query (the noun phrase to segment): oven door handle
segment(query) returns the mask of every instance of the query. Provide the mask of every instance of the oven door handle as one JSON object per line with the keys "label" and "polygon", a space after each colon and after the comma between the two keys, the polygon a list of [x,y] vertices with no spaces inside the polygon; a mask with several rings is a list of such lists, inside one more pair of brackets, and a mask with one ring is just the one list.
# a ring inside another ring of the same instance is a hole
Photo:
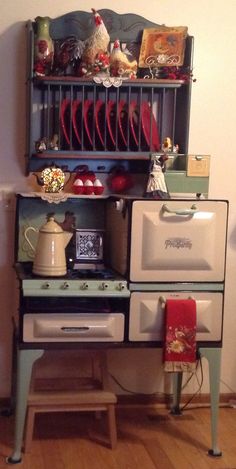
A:
{"label": "oven door handle", "polygon": [[192,205],[191,208],[175,209],[174,210],[169,208],[165,203],[162,207],[162,211],[165,212],[172,214],[184,216],[188,215],[194,215],[198,210],[195,204]]}
{"label": "oven door handle", "polygon": [[64,326],[60,328],[62,329],[61,330],[66,333],[71,333],[82,332],[80,333],[86,332],[91,328],[87,326]]}
{"label": "oven door handle", "polygon": [[[164,309],[166,305],[166,301],[167,301],[166,297],[162,296],[159,297],[159,302],[162,308]],[[192,296],[188,296],[188,299],[190,299],[194,300],[194,297]]]}

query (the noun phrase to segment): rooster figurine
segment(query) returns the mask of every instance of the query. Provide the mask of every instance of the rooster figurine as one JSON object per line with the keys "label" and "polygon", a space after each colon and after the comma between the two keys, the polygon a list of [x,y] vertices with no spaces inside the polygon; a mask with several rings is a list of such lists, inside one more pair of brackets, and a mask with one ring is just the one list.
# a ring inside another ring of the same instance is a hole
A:
{"label": "rooster figurine", "polygon": [[133,58],[132,54],[128,51],[122,51],[121,49],[120,42],[117,38],[114,43],[113,49],[111,53],[110,60],[110,72],[111,76],[115,77],[120,76],[118,77],[131,78],[136,78],[137,72],[137,60]]}
{"label": "rooster figurine", "polygon": [[79,70],[79,76],[85,76],[96,75],[97,73],[106,71],[109,67],[109,61],[108,46],[110,41],[110,37],[108,33],[105,25],[100,15],[96,10],[92,9],[94,17],[95,28],[92,34],[89,38],[85,40],[84,46],[84,50],[82,55],[81,62]]}

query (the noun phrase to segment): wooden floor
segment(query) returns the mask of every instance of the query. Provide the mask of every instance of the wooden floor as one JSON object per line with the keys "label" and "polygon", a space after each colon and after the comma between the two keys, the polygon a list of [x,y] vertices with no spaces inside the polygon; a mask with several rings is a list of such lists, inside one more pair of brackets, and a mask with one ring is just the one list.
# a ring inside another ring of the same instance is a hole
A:
{"label": "wooden floor", "polygon": [[[117,409],[118,444],[115,450],[109,449],[106,444],[106,429],[105,420],[95,419],[93,414],[78,413],[37,415],[36,420],[34,438],[31,452],[23,455],[22,462],[14,467],[21,469],[154,469],[236,469],[236,409],[230,408],[219,408],[219,446],[223,453],[221,458],[213,458],[208,456],[207,451],[210,445],[210,410],[206,408],[198,408],[185,410],[182,416],[173,417],[166,409],[148,407],[125,407]],[[5,459],[11,452],[14,418],[0,416],[0,468],[10,467],[6,464]]]}

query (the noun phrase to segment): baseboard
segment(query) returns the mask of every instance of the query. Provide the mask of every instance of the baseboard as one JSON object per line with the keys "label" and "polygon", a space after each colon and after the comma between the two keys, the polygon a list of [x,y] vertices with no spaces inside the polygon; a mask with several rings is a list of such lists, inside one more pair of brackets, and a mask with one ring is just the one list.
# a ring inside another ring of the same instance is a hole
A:
{"label": "baseboard", "polygon": [[[155,406],[166,408],[170,408],[172,401],[172,395],[150,395],[137,394],[133,395],[117,395],[118,402],[118,406]],[[189,406],[203,406],[210,407],[210,393],[205,393],[194,396],[194,397],[189,404]],[[233,407],[236,402],[236,397],[235,393],[224,393],[219,395],[219,402],[221,406],[228,406]],[[181,404],[183,405],[187,403],[191,398],[191,394],[181,394]]]}
{"label": "baseboard", "polygon": [[[166,408],[170,408],[172,401],[172,395],[145,395],[141,394],[129,395],[122,395],[117,395],[117,405],[120,407],[133,406],[131,407],[140,406],[150,406]],[[210,407],[210,393],[203,393],[193,397],[189,406],[203,406]],[[222,393],[219,398],[220,406],[236,407],[236,393]],[[0,398],[0,412],[11,408],[11,403],[12,403],[10,398]],[[181,394],[181,404],[183,405],[187,403],[191,398],[191,394]]]}

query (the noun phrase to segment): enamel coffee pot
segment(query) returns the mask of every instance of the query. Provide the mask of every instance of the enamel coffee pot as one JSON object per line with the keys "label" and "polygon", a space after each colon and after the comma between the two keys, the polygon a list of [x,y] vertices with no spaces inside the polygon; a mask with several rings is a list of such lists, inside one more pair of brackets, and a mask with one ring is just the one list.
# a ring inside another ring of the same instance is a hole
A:
{"label": "enamel coffee pot", "polygon": [[[59,224],[55,222],[53,217],[50,217],[48,221],[38,230],[31,226],[26,229],[24,233],[24,236],[26,240],[35,254],[33,265],[33,273],[43,276],[62,276],[66,274],[66,260],[65,249],[72,237],[73,233],[63,231]],[[29,232],[33,232],[38,233],[36,247],[33,246],[28,236]]]}

